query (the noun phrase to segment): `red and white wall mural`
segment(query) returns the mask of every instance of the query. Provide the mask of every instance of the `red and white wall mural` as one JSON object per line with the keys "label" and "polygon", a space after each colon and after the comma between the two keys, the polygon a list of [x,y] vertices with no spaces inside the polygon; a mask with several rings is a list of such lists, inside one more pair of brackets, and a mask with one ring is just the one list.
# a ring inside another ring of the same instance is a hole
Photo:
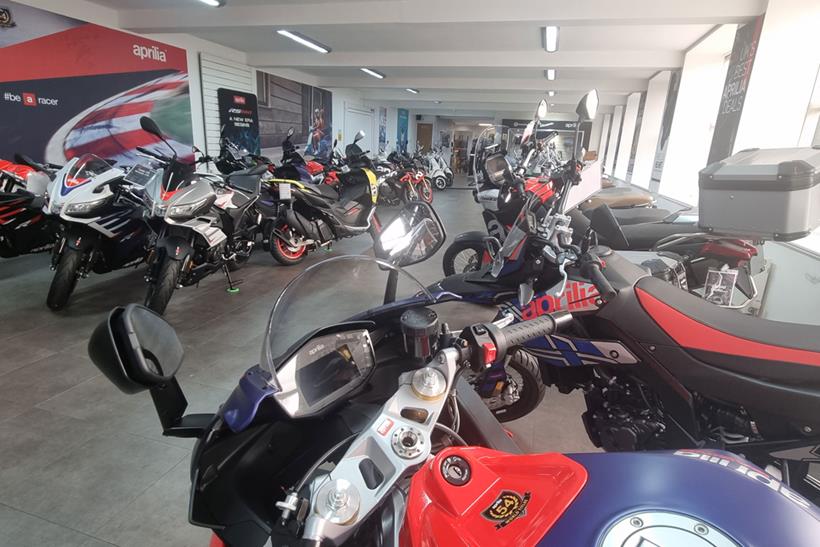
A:
{"label": "red and white wall mural", "polygon": [[161,150],[165,145],[139,128],[139,117],[150,115],[170,137],[170,142],[181,156],[191,156],[192,133],[186,50],[123,32],[103,27],[12,2],[2,2],[0,17],[0,158],[10,158],[17,152],[27,154],[36,160],[57,163],[84,153],[91,153],[125,164],[133,164],[137,159],[134,149],[139,146]]}

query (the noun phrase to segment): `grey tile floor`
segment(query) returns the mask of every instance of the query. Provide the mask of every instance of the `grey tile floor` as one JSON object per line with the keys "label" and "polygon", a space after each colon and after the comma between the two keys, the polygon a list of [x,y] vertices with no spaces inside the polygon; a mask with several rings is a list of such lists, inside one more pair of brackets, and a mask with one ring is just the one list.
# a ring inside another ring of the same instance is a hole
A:
{"label": "grey tile floor", "polygon": [[[0,261],[0,547],[208,546],[209,532],[187,524],[189,455],[194,441],[164,438],[148,394],[126,396],[115,389],[90,362],[86,353],[87,339],[96,324],[116,305],[143,300],[145,289],[141,270],[127,270],[81,280],[67,310],[52,314],[44,304],[52,274],[45,254]],[[266,322],[275,299],[285,284],[306,266],[330,256],[324,252],[312,255],[303,266],[288,268],[276,265],[269,255],[259,252],[237,276],[243,280],[239,294],[227,294],[222,276],[211,276],[198,286],[177,291],[166,314],[186,347],[186,358],[179,376],[193,412],[212,412],[226,397],[243,371],[258,361]],[[583,397],[550,391],[541,406],[532,414],[509,425],[517,441],[528,451],[583,451],[592,449],[581,424]],[[483,228],[480,211],[468,191],[453,189],[435,194],[435,205],[451,238],[463,231]],[[423,282],[432,283],[441,277],[441,253],[410,270]],[[364,253],[371,245],[365,236],[338,243],[330,255]],[[345,280],[339,280],[338,291],[345,291]]]}

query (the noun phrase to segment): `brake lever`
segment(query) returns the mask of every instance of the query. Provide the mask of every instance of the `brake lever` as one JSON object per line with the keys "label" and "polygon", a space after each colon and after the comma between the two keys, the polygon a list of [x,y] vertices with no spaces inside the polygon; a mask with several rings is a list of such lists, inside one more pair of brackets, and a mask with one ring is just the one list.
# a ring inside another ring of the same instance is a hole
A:
{"label": "brake lever", "polygon": [[556,292],[555,296],[559,297],[562,296],[565,290],[568,283],[568,275],[565,268],[565,265],[567,261],[565,257],[558,262],[558,270],[562,277],[562,282],[559,290]]}

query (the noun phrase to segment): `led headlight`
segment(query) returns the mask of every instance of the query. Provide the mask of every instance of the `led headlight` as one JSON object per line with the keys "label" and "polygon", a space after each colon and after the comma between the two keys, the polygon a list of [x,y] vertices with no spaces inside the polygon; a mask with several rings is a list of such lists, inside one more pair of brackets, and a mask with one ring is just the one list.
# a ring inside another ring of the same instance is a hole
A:
{"label": "led headlight", "polygon": [[103,205],[109,200],[109,195],[98,200],[75,203],[70,203],[65,206],[64,213],[68,215],[76,215],[87,214]]}
{"label": "led headlight", "polygon": [[193,214],[205,205],[211,199],[210,195],[196,202],[185,204],[170,206],[165,216],[171,218],[181,218],[193,216]]}

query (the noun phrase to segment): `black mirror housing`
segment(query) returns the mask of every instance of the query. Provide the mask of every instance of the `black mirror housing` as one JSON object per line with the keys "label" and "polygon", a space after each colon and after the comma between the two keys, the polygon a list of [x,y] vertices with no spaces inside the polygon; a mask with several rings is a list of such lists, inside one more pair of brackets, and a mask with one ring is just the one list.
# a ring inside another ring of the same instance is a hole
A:
{"label": "black mirror housing", "polygon": [[172,381],[182,362],[184,354],[183,346],[172,328],[161,316],[141,305],[131,304],[125,307],[117,307],[112,311],[107,319],[97,326],[89,340],[88,351],[92,361],[109,380],[119,389],[125,393],[131,394],[167,384]]}
{"label": "black mirror housing", "polygon": [[143,130],[158,137],[162,138],[162,133],[159,127],[156,123],[152,118],[143,115],[140,119],[140,125]]}

